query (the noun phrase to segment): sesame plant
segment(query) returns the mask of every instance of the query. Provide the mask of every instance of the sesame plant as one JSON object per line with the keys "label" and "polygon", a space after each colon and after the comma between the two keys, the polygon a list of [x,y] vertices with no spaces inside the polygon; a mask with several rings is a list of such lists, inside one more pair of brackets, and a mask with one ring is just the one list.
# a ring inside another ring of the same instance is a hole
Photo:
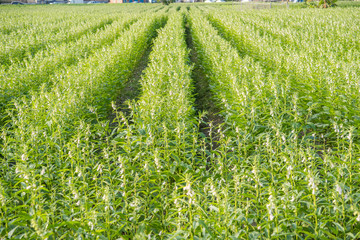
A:
{"label": "sesame plant", "polygon": [[[309,82],[297,76],[305,73],[295,68],[305,69],[300,65],[287,65],[290,59],[300,57],[284,53],[284,60],[281,53],[291,48],[284,46],[276,48],[276,39],[262,42],[272,43],[270,48],[260,48],[256,42],[262,35],[251,37],[251,31],[243,31],[235,19],[219,14],[216,19],[210,18],[221,33],[223,38],[205,18],[199,14],[192,14],[193,35],[205,68],[210,78],[210,88],[214,90],[215,101],[220,105],[227,123],[233,129],[228,133],[230,142],[236,135],[238,139],[231,154],[236,156],[236,144],[241,154],[236,158],[246,165],[241,167],[241,172],[248,168],[249,173],[244,178],[251,182],[246,189],[247,193],[255,198],[246,198],[246,206],[251,206],[252,200],[256,210],[247,224],[252,226],[254,235],[242,235],[247,238],[263,235],[266,237],[287,235],[295,237],[294,231],[305,232],[307,236],[323,236],[327,238],[340,235],[340,229],[347,229],[351,232],[356,222],[358,212],[353,204],[350,196],[357,198],[355,192],[344,192],[344,187],[355,183],[346,181],[339,184],[340,178],[329,178],[329,169],[321,167],[338,155],[345,157],[339,161],[348,162],[347,169],[353,169],[355,163],[347,158],[359,154],[353,148],[353,144],[358,141],[356,131],[358,108],[350,107],[345,115],[338,115],[344,105],[343,101],[338,102],[333,98],[327,103],[327,98],[320,94],[330,94],[331,89],[327,92],[317,92],[316,89],[331,88],[326,81],[321,81],[313,77]],[[337,200],[324,197],[330,187],[344,198],[342,222],[336,222],[333,217],[337,208],[327,212],[318,210],[330,205]],[[301,212],[301,220],[290,219],[287,213],[279,210],[278,204],[285,202],[292,190],[295,195],[288,204],[295,202],[299,205],[280,207],[294,209],[292,216]],[[347,95],[347,99],[354,99],[354,84],[346,85],[338,81],[338,90]],[[293,174],[297,183],[303,180],[305,189],[301,190],[301,184],[296,184],[295,190],[288,179],[297,167],[299,171]],[[308,199],[307,208],[303,208],[295,196],[306,195],[306,189],[311,194],[301,200]],[[273,227],[260,224],[261,220],[275,221]],[[258,194],[268,196],[264,203],[259,203]],[[318,76],[314,70],[308,69],[306,77],[311,78],[313,72]],[[233,21],[231,25],[220,25],[226,21]],[[277,54],[264,54],[269,49]],[[333,167],[334,172],[330,176],[336,176],[337,168]],[[230,166],[237,170],[239,163]],[[352,218],[355,223],[347,225]],[[301,223],[303,221],[309,221],[310,225]],[[340,90],[340,85],[348,89]],[[319,222],[329,223],[320,226]],[[277,205],[275,198],[281,200]],[[267,214],[268,218],[259,218]],[[313,94],[316,90],[316,95],[310,94],[310,89]],[[281,68],[275,70],[274,65]],[[297,79],[301,79],[301,83],[297,83]],[[273,195],[279,193],[279,198]],[[293,72],[287,72],[289,68]],[[333,78],[332,83],[337,82]],[[348,233],[344,230],[344,236]],[[246,234],[252,233],[248,230]]]}
{"label": "sesame plant", "polygon": [[[81,231],[73,230],[81,225],[89,226],[79,218],[72,216],[75,209],[67,209],[65,214],[61,214],[63,204],[67,204],[68,199],[77,200],[75,206],[80,207],[80,197],[87,204],[87,197],[80,193],[77,180],[66,172],[75,170],[79,179],[85,180],[84,175],[88,166],[80,161],[85,160],[100,148],[93,138],[97,136],[97,128],[101,128],[98,134],[107,133],[102,122],[94,131],[90,124],[103,117],[111,106],[110,102],[115,92],[123,86],[133,67],[158,28],[162,26],[167,18],[160,13],[156,14],[148,13],[135,23],[112,44],[97,51],[90,57],[82,60],[64,72],[60,72],[55,76],[56,80],[52,88],[48,89],[43,87],[33,94],[30,99],[18,99],[14,104],[14,109],[8,111],[12,119],[3,130],[3,155],[2,165],[6,168],[12,166],[13,171],[7,172],[6,176],[2,177],[2,185],[6,185],[8,190],[5,194],[11,196],[4,207],[15,213],[6,213],[14,216],[18,224],[10,228],[6,227],[4,235],[30,238],[63,237],[83,234],[86,230]],[[49,221],[59,223],[65,221],[75,228],[68,228],[63,226],[49,225]],[[22,149],[17,156],[11,154],[13,148]],[[2,222],[7,227],[11,219],[7,217]],[[88,233],[83,236],[95,236],[97,229],[92,233]],[[70,191],[74,196],[64,196],[63,193]],[[33,217],[29,218],[23,218],[20,212]],[[11,191],[22,192],[18,194],[13,195]],[[27,201],[32,201],[33,205],[26,205]],[[52,207],[54,215],[47,211]],[[64,173],[62,177],[56,173]],[[42,137],[45,141],[38,142]],[[53,160],[57,162],[54,166]],[[82,218],[87,218],[84,214]],[[83,158],[79,159],[84,153]]]}
{"label": "sesame plant", "polygon": [[6,106],[15,98],[21,98],[40,88],[40,86],[47,88],[51,88],[56,80],[56,74],[61,74],[66,70],[63,68],[67,68],[77,64],[81,60],[89,57],[100,48],[112,43],[118,38],[123,31],[127,29],[130,25],[136,21],[136,17],[132,15],[125,15],[123,19],[114,21],[113,23],[107,26],[102,30],[85,35],[73,43],[64,43],[52,49],[40,51],[30,58],[20,63],[13,63],[8,69],[2,68],[0,73],[3,81],[0,83],[1,99],[2,120],[6,115]]}
{"label": "sesame plant", "polygon": [[[0,8],[1,65],[0,104],[1,127],[0,152],[0,239],[360,239],[359,175],[360,143],[358,130],[360,117],[359,86],[359,10],[354,8],[330,9],[324,12],[317,9],[297,9],[239,10],[232,5],[174,4],[170,6],[139,4],[64,6],[5,6]],[[208,105],[200,103],[205,98]]]}
{"label": "sesame plant", "polygon": [[[8,66],[15,62],[21,61],[25,58],[31,57],[34,54],[40,50],[46,48],[51,48],[61,43],[74,41],[83,35],[89,32],[94,32],[98,29],[114,21],[108,16],[103,17],[102,21],[94,21],[95,19],[99,20],[99,16],[93,17],[94,20],[87,21],[83,18],[80,18],[75,15],[75,16],[66,19],[59,23],[40,25],[38,29],[30,29],[30,31],[20,35],[16,32],[6,35],[7,34],[2,35],[1,43],[1,48],[0,63],[4,66]],[[54,28],[51,28],[52,24]]]}

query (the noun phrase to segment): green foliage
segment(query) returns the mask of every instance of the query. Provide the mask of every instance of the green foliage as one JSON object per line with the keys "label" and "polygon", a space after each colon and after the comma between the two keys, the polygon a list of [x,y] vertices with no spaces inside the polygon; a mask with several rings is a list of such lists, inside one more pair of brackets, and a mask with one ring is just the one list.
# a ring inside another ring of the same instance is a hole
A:
{"label": "green foliage", "polygon": [[306,4],[308,7],[317,8],[324,8],[335,7],[337,6],[336,2],[338,1],[336,0],[321,0],[317,2],[315,2],[312,0],[308,0],[306,3]]}
{"label": "green foliage", "polygon": [[162,4],[167,5],[168,5],[173,1],[169,0],[162,0]]}
{"label": "green foliage", "polygon": [[[0,151],[0,238],[11,239],[282,239],[358,239],[360,230],[359,186],[360,148],[359,130],[360,120],[359,76],[360,68],[360,41],[356,34],[360,27],[359,10],[353,8],[322,11],[318,9],[239,11],[231,4],[169,7],[137,4],[75,7],[71,6],[26,6],[20,9],[9,6],[0,10],[0,39],[17,39],[1,43],[2,55],[0,92],[2,121]],[[209,100],[219,109],[214,122],[207,121],[206,113],[199,112],[195,101],[198,97],[194,65],[204,73],[202,84],[207,85]],[[117,99],[132,88],[125,88],[149,46],[151,50],[146,68],[138,79],[141,87],[140,95],[127,102],[128,110]],[[27,45],[24,40],[39,39]],[[50,18],[39,22],[36,17]]]}

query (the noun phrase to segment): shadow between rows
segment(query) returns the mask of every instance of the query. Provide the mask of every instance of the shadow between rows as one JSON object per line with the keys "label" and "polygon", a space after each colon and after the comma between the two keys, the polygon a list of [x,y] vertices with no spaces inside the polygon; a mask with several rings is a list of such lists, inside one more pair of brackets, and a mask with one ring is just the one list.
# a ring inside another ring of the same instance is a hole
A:
{"label": "shadow between rows", "polygon": [[[126,116],[131,116],[131,110],[129,107],[129,102],[138,100],[141,94],[141,78],[145,69],[149,66],[149,57],[152,51],[154,40],[157,38],[159,29],[163,28],[166,24],[166,22],[158,28],[155,32],[153,38],[149,39],[147,47],[144,51],[143,55],[136,64],[132,72],[125,85],[119,92],[115,102],[115,106],[117,110],[122,112]],[[113,128],[117,126],[116,119],[116,112],[112,111],[109,115],[110,127]]]}
{"label": "shadow between rows", "polygon": [[187,46],[189,50],[189,57],[190,61],[193,65],[191,76],[193,81],[194,89],[193,93],[195,100],[194,102],[196,110],[198,114],[203,112],[207,112],[206,113],[202,120],[199,131],[210,141],[207,147],[211,150],[216,149],[219,145],[218,141],[220,137],[215,130],[220,129],[223,123],[224,123],[224,119],[220,115],[220,110],[215,101],[214,102],[214,97],[209,85],[209,80],[204,70],[201,66],[201,60],[194,45],[189,22],[188,24],[187,16],[185,16],[185,37]]}

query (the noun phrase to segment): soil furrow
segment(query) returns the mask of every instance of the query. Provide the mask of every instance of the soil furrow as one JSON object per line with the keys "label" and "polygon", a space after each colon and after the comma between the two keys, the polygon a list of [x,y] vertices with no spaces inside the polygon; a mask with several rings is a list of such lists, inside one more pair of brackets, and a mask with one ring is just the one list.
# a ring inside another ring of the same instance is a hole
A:
{"label": "soil furrow", "polygon": [[186,42],[187,46],[190,51],[189,55],[190,61],[194,64],[192,72],[192,76],[194,88],[195,105],[198,115],[202,112],[207,112],[200,126],[200,132],[205,135],[207,139],[210,139],[209,150],[216,149],[218,146],[217,141],[219,138],[216,133],[217,133],[216,129],[219,129],[224,121],[220,114],[220,110],[215,103],[214,98],[209,86],[209,80],[206,76],[205,72],[201,66],[201,61],[196,50],[195,46],[194,46],[190,28],[186,18],[185,19],[185,28]]}
{"label": "soil furrow", "polygon": [[[141,82],[140,84],[141,77],[144,71],[147,67],[149,63],[149,57],[153,47],[153,43],[156,38],[158,34],[158,30],[162,28],[166,25],[166,21],[160,28],[155,31],[154,35],[149,41],[147,49],[145,49],[143,54],[141,58],[137,63],[132,72],[131,76],[128,78],[124,88],[121,89],[115,103],[118,110],[123,112],[125,115],[129,115],[130,111],[129,105],[131,101],[138,100],[141,93]],[[114,121],[116,114],[113,110],[109,117],[111,125],[116,124]]]}

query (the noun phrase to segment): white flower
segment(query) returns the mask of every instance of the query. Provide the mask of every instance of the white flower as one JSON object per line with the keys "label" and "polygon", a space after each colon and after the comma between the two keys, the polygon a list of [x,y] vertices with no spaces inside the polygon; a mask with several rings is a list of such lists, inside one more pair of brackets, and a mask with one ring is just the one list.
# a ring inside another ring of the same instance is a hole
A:
{"label": "white flower", "polygon": [[270,216],[270,220],[273,220],[274,218],[274,217],[271,210],[270,210],[269,214]]}
{"label": "white flower", "polygon": [[273,220],[274,219],[273,210],[274,208],[275,210],[275,207],[274,198],[272,194],[270,193],[269,199],[269,203],[266,206],[268,210],[270,220]]}
{"label": "white flower", "polygon": [[116,105],[114,101],[112,101],[111,104],[114,111],[116,111]]}
{"label": "white flower", "polygon": [[359,223],[360,221],[360,213],[356,219]]}
{"label": "white flower", "polygon": [[23,161],[25,161],[29,158],[24,154],[22,154],[21,159]]}
{"label": "white flower", "polygon": [[158,151],[156,148],[155,155],[155,159],[154,160],[158,173],[159,171],[162,167],[160,163],[160,159],[158,157]]}
{"label": "white flower", "polygon": [[214,186],[212,185],[214,184],[210,184],[210,191],[213,196],[216,196],[216,190]]}
{"label": "white flower", "polygon": [[350,141],[352,137],[352,136],[351,131],[347,137]]}
{"label": "white flower", "polygon": [[342,195],[342,189],[338,183],[336,186],[336,191],[340,194],[338,195]]}
{"label": "white flower", "polygon": [[77,192],[75,191],[73,191],[74,198],[75,200],[79,198],[79,196]]}
{"label": "white flower", "polygon": [[88,224],[91,230],[95,229],[94,228],[94,223],[89,221]]}
{"label": "white flower", "polygon": [[95,108],[93,107],[89,107],[89,111],[94,114],[95,112]]}
{"label": "white flower", "polygon": [[312,176],[311,178],[310,176],[309,180],[309,184],[308,185],[312,190],[312,194],[316,195],[315,194],[317,189],[317,187]]}
{"label": "white flower", "polygon": [[293,169],[294,168],[290,165],[288,165],[287,169],[287,173],[286,177],[289,178],[291,174],[291,172]]}
{"label": "white flower", "polygon": [[134,200],[134,201],[130,203],[131,208],[132,207],[136,207],[138,204],[137,199]]}
{"label": "white flower", "polygon": [[191,204],[195,203],[194,199],[193,198],[194,194],[195,194],[193,190],[191,188],[190,183],[186,183],[188,184],[182,189],[187,192],[186,193],[186,194],[189,198],[189,203]]}
{"label": "white flower", "polygon": [[97,168],[97,170],[101,175],[102,171],[102,165],[100,163]]}
{"label": "white flower", "polygon": [[190,190],[190,184],[188,184],[183,188],[184,192],[186,190]]}

